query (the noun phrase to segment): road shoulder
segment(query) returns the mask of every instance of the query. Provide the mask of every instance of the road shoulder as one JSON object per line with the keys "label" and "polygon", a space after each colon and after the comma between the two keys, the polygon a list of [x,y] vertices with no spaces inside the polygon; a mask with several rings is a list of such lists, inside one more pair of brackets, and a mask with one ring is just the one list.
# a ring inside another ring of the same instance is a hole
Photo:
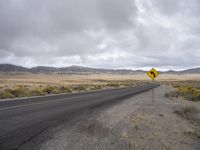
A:
{"label": "road shoulder", "polygon": [[200,150],[200,139],[187,133],[193,132],[193,124],[175,113],[177,109],[183,106],[197,105],[195,103],[179,99],[172,100],[165,97],[165,93],[174,90],[172,87],[163,85],[155,89],[155,104],[152,104],[151,91],[148,91],[134,96],[117,104],[104,108],[100,108],[90,111],[75,119],[72,122],[64,124],[50,131],[50,138],[40,145],[40,150],[46,150],[50,149],[59,150],[72,149],[81,150],[85,149],[86,150],[104,149],[115,150],[125,149],[126,150],[133,149],[156,150],[156,149],[163,150],[169,149],[176,150]]}

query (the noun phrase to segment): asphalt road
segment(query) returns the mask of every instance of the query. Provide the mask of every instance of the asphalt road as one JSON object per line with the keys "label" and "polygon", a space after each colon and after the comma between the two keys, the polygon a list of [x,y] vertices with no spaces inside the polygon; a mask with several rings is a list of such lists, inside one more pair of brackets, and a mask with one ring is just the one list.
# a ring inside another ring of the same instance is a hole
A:
{"label": "asphalt road", "polygon": [[54,95],[56,96],[39,97],[24,99],[13,100],[5,101],[0,101],[0,150],[19,150],[23,145],[32,140],[45,131],[50,128],[52,128],[63,123],[63,122],[70,121],[70,119],[76,117],[77,115],[81,115],[81,112],[87,110],[92,110],[98,107],[102,107],[107,106],[113,103],[118,102],[134,95],[135,94],[143,92],[153,88],[158,85],[145,84],[147,85],[120,89],[113,89],[88,92],[72,94]]}

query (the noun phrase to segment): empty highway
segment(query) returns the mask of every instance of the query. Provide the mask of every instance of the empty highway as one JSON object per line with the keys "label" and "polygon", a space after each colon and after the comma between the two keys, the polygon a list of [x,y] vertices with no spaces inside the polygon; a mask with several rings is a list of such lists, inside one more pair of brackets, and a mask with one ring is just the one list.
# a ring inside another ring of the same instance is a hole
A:
{"label": "empty highway", "polygon": [[28,142],[32,140],[45,131],[50,128],[53,128],[65,122],[70,121],[70,119],[75,117],[81,115],[83,111],[87,110],[88,111],[93,110],[99,107],[104,107],[114,103],[125,99],[139,93],[146,91],[155,87],[155,85],[149,84],[139,86],[127,88],[113,89],[96,91],[79,93],[58,95],[41,97],[27,98],[15,100],[10,100],[0,101],[0,150],[18,150],[22,146]]}

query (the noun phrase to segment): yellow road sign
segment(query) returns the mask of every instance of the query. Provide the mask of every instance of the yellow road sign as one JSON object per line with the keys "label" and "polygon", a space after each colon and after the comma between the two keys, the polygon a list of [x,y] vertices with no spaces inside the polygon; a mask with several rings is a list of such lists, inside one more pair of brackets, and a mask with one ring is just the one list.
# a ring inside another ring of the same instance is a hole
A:
{"label": "yellow road sign", "polygon": [[153,81],[159,74],[159,72],[153,68],[151,70],[147,72],[147,74]]}

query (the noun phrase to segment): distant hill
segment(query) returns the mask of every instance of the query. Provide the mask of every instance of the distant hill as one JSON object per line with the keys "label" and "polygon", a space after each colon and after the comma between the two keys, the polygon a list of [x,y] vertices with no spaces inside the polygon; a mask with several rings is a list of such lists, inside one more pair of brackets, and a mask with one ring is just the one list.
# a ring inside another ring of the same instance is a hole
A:
{"label": "distant hill", "polygon": [[[139,74],[146,73],[146,71],[140,70],[121,69],[101,69],[78,66],[74,66],[64,67],[59,68],[55,67],[39,66],[31,68],[21,67],[23,66],[18,66],[10,64],[0,64],[0,72],[9,73],[25,73],[23,72],[32,73],[49,73],[68,74],[98,74],[102,73],[119,74]],[[180,71],[169,70],[169,71],[162,72],[160,73],[177,74],[200,74],[200,68],[195,68],[191,69]]]}
{"label": "distant hill", "polygon": [[181,73],[190,74],[200,74],[200,68],[192,68],[194,69],[190,69],[182,71]]}
{"label": "distant hill", "polygon": [[143,73],[145,72],[141,70],[137,70],[121,69],[116,70],[114,69],[101,69],[78,66],[74,66],[64,67],[59,68],[55,67],[39,66],[31,68],[27,68],[10,64],[0,64],[0,72],[11,73],[24,73],[22,72],[31,73],[51,73],[68,74],[98,74],[102,73],[119,74],[136,74]]}
{"label": "distant hill", "polygon": [[77,66],[69,66],[71,67],[67,67],[59,68],[60,73],[61,72],[68,73],[77,73],[75,72],[84,73],[108,73],[123,74],[131,74],[142,73],[140,72],[144,73],[144,71],[140,70],[142,71],[138,71],[127,69],[102,69],[92,68]]}
{"label": "distant hill", "polygon": [[25,72],[29,71],[29,69],[24,67],[14,65],[10,64],[0,64],[0,72]]}
{"label": "distant hill", "polygon": [[177,71],[171,70],[163,72],[160,73],[174,74],[200,74],[200,68],[192,68],[194,69],[189,69],[181,71]]}
{"label": "distant hill", "polygon": [[50,73],[57,72],[60,70],[58,68],[54,67],[49,67],[41,66],[37,66],[39,67],[35,67],[28,69],[28,72],[35,73]]}

